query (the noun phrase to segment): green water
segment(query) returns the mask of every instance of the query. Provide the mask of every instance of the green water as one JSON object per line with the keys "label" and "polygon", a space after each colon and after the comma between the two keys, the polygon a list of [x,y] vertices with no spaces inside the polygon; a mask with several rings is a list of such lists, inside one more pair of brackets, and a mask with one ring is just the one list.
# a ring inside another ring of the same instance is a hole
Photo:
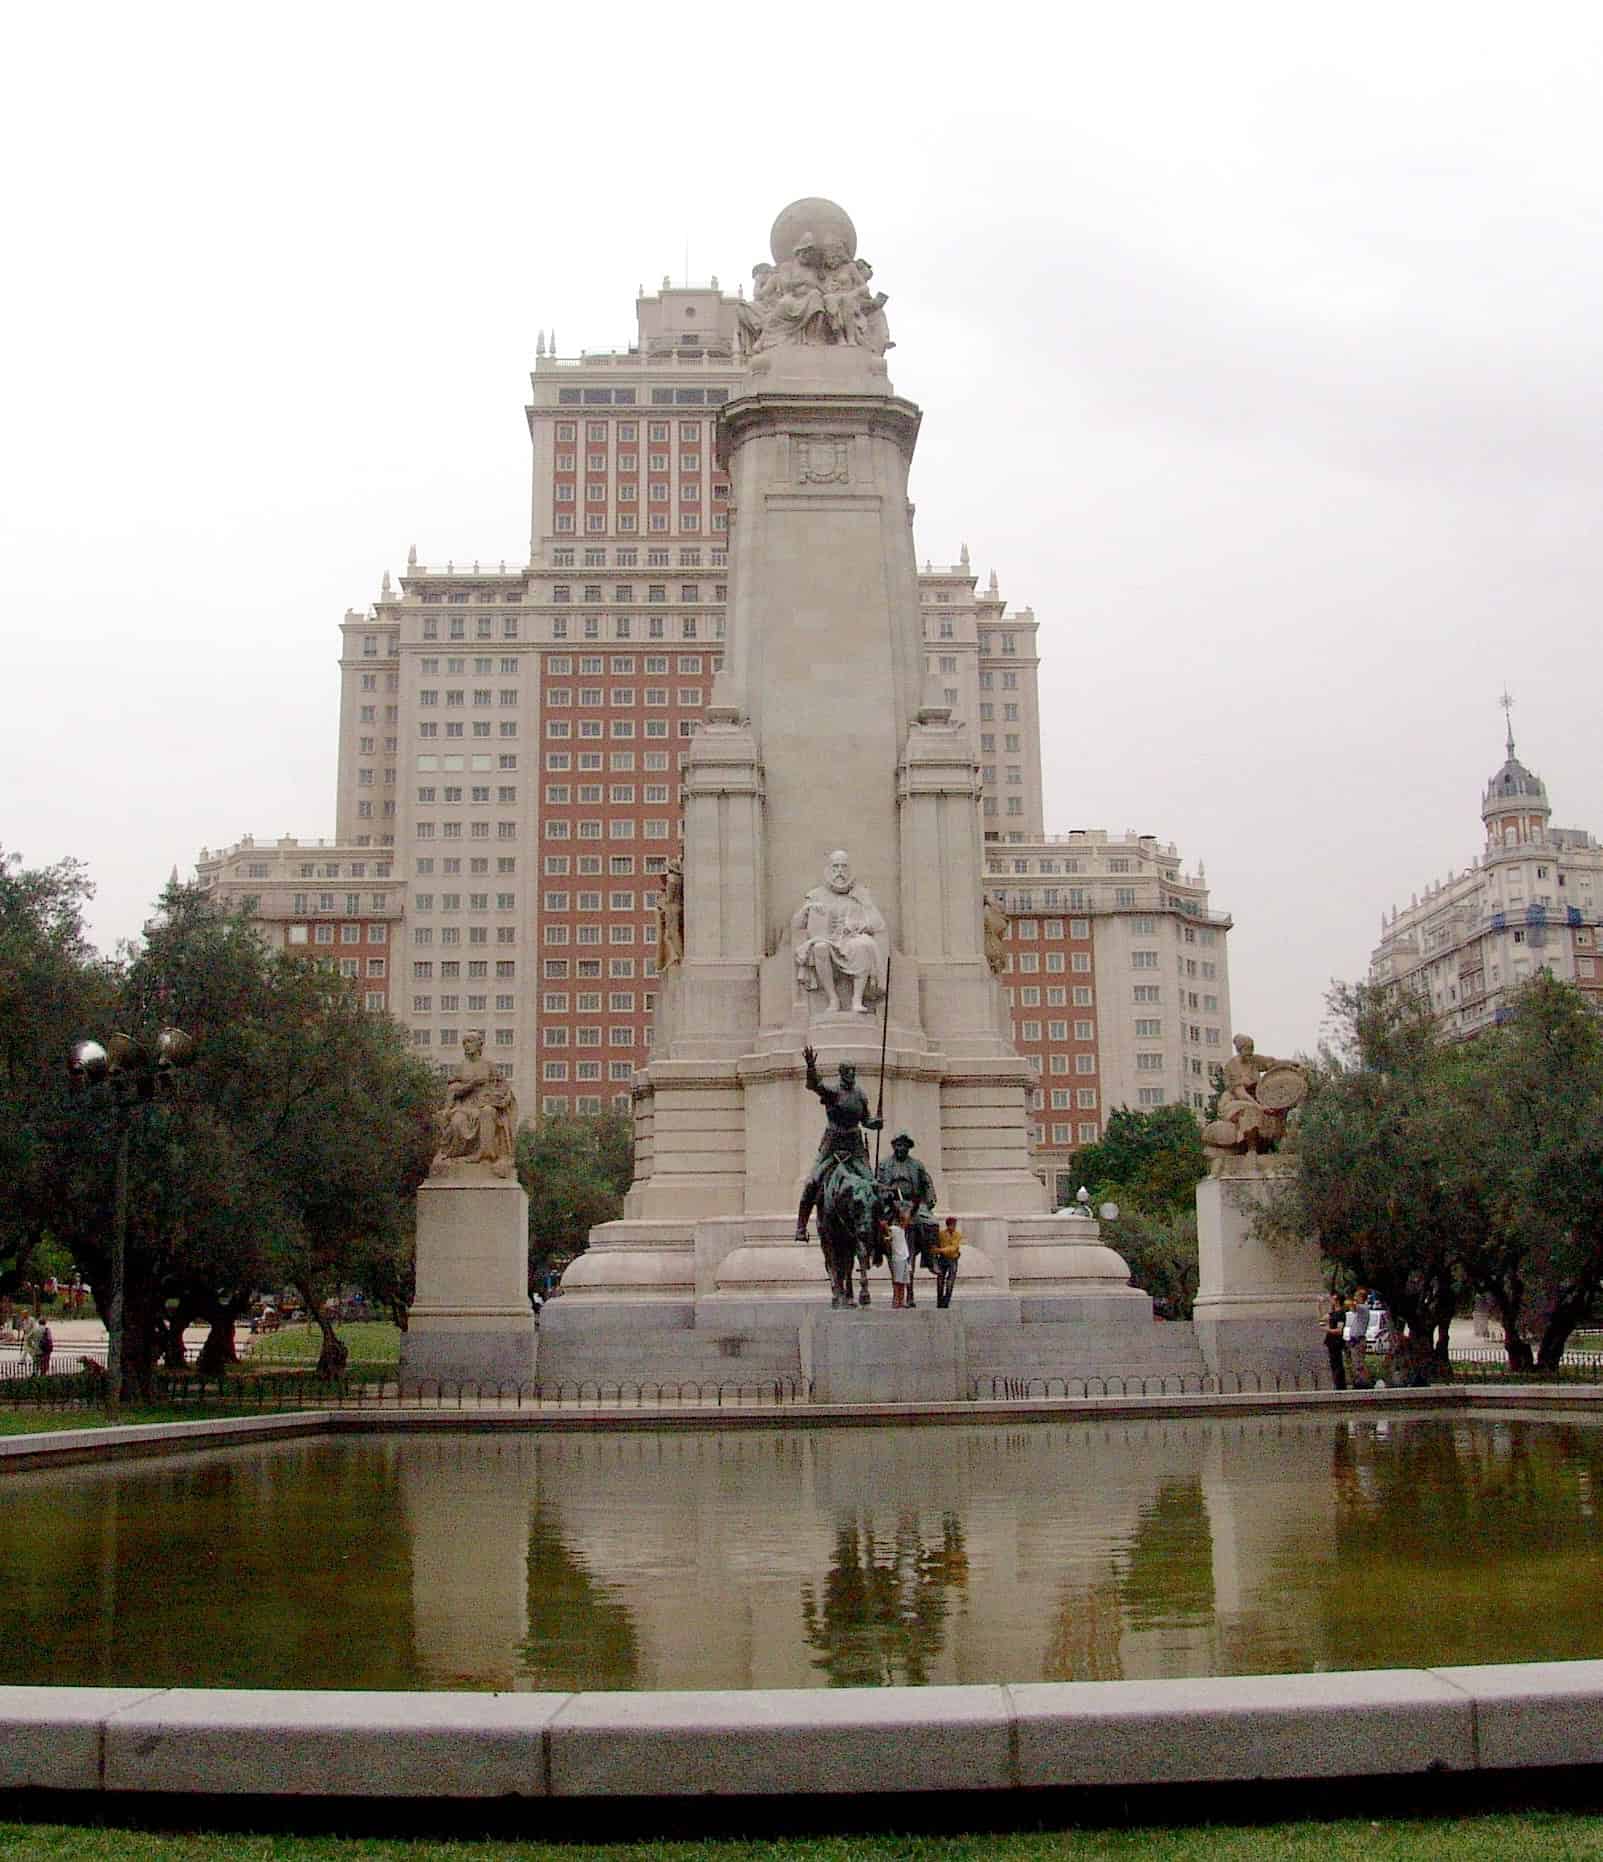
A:
{"label": "green water", "polygon": [[1603,1656],[1603,1427],[1576,1421],[1291,1418],[719,1432],[367,1438],[285,1443],[114,1466],[9,1474],[0,1481],[0,1638],[13,1679],[47,1683],[346,1688],[692,1688],[1133,1678]]}

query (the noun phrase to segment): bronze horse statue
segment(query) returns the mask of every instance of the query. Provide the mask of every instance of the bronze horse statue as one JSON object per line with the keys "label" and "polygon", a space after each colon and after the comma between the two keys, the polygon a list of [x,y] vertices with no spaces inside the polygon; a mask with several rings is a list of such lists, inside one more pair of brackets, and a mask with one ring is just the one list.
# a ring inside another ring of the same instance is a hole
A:
{"label": "bronze horse statue", "polygon": [[859,1278],[855,1303],[862,1308],[871,1304],[867,1273],[885,1258],[887,1225],[899,1214],[897,1201],[887,1188],[844,1168],[833,1171],[817,1204],[818,1233],[831,1288],[833,1310],[853,1306],[852,1276],[854,1264]]}

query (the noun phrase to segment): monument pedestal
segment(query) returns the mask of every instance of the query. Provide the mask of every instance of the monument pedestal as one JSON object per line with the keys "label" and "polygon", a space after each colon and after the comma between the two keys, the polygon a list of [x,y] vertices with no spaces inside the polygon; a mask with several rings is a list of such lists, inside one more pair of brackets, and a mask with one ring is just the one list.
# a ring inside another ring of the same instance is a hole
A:
{"label": "monument pedestal", "polygon": [[430,1180],[417,1193],[416,1292],[402,1344],[399,1377],[403,1388],[425,1382],[477,1383],[488,1386],[531,1382],[536,1375],[537,1324],[528,1292],[527,1199],[519,1183],[486,1175]]}
{"label": "monument pedestal", "polygon": [[966,1340],[961,1315],[955,1310],[919,1306],[907,1311],[873,1307],[848,1310],[817,1308],[809,1310],[802,1341],[804,1374],[811,1376],[815,1403],[903,1403],[964,1401],[969,1397]]}
{"label": "monument pedestal", "polygon": [[1327,1371],[1320,1324],[1327,1300],[1317,1247],[1311,1241],[1275,1242],[1254,1234],[1254,1221],[1277,1176],[1288,1175],[1292,1164],[1271,1159],[1267,1171],[1245,1157],[1196,1185],[1200,1283],[1192,1314],[1197,1342],[1208,1370],[1219,1377],[1244,1374],[1324,1377]]}

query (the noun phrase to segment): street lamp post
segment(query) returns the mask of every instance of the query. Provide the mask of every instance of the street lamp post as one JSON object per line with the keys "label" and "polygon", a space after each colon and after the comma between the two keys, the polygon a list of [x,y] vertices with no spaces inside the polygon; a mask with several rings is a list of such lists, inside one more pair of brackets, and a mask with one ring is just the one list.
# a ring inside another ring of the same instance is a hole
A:
{"label": "street lamp post", "polygon": [[[1087,1219],[1091,1219],[1090,1194],[1086,1186],[1082,1185],[1077,1192],[1076,1201],[1080,1214]],[[1103,1221],[1112,1222],[1118,1220],[1119,1210],[1117,1204],[1111,1201],[1106,1201],[1100,1207],[1097,1213]]]}
{"label": "street lamp post", "polygon": [[187,1033],[175,1027],[161,1027],[151,1050],[121,1031],[112,1033],[104,1045],[92,1039],[81,1041],[71,1049],[67,1063],[70,1084],[77,1090],[105,1089],[112,1105],[116,1138],[111,1276],[107,1317],[107,1412],[115,1416],[120,1409],[124,1329],[124,1300],[130,1135],[135,1111],[154,1102],[159,1091],[171,1091],[177,1070],[192,1064],[195,1044]]}

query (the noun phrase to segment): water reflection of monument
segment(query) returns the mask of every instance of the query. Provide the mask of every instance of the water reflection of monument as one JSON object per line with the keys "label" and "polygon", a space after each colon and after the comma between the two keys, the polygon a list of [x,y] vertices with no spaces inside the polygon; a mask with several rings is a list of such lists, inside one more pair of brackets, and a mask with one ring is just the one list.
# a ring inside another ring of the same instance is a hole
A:
{"label": "water reflection of monument", "polygon": [[965,1600],[968,1570],[962,1521],[952,1512],[941,1517],[938,1537],[927,1534],[917,1508],[901,1508],[887,1534],[872,1515],[842,1519],[837,1526],[834,1550],[827,1572],[815,1583],[802,1583],[802,1613],[807,1643],[816,1653],[815,1665],[833,1686],[924,1685],[931,1680],[931,1667],[944,1648],[946,1621],[951,1608]]}
{"label": "water reflection of monument", "polygon": [[429,1684],[510,1687],[782,1687],[1141,1677],[1330,1665],[1314,1575],[1336,1552],[1329,1426],[1317,1421],[1258,1422],[1134,1422],[999,1429],[548,1437],[406,1443],[398,1459],[412,1547],[416,1657]]}
{"label": "water reflection of monument", "polygon": [[650,1333],[663,1353],[668,1330],[752,1336],[779,1365],[804,1329],[798,1305],[826,1292],[817,1247],[796,1245],[793,1214],[819,1135],[802,1056],[811,1045],[828,1071],[847,1061],[877,1083],[883,1055],[887,1128],[907,1128],[970,1242],[962,1267],[965,1321],[993,1326],[1092,1317],[1138,1358],[1151,1341],[1150,1304],[1088,1224],[1047,1214],[1045,1188],[1030,1169],[1028,1103],[1035,1072],[1013,1048],[1005,1004],[985,952],[976,758],[969,728],[928,677],[906,480],[922,416],[888,381],[883,294],[871,289],[850,219],[833,202],[803,200],[779,215],[744,324],[751,365],[745,389],[720,414],[718,448],[732,483],[728,649],[704,722],[687,749],[683,876],[664,929],[651,1061],[636,1081],[636,1174],[622,1221],[598,1229],[543,1320],[541,1376],[564,1376],[627,1339],[638,1372]]}

